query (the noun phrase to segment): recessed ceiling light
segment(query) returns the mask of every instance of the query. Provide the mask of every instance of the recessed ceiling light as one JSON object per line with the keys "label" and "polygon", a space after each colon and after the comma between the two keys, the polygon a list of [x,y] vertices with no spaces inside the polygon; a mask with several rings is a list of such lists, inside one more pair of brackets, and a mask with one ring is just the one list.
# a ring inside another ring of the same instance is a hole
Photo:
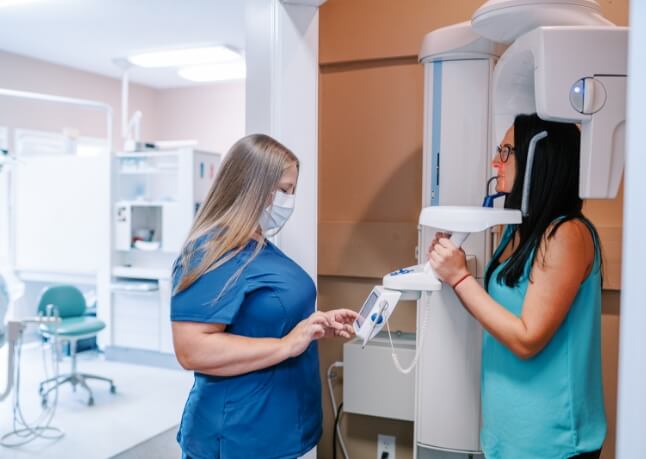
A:
{"label": "recessed ceiling light", "polygon": [[233,80],[244,79],[246,76],[246,67],[243,58],[236,61],[222,63],[183,67],[177,72],[181,77],[194,82],[211,82]]}
{"label": "recessed ceiling light", "polygon": [[240,54],[230,48],[223,46],[210,46],[208,47],[190,48],[163,50],[141,53],[134,55],[128,57],[128,61],[135,65],[148,68],[163,67],[175,67],[200,64],[226,62],[240,59]]}

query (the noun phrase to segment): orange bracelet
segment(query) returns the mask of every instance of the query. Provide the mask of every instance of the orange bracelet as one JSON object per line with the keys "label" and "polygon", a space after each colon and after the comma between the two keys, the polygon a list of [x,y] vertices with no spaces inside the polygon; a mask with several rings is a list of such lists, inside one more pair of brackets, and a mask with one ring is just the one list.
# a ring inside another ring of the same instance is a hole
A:
{"label": "orange bracelet", "polygon": [[468,273],[465,275],[457,281],[457,282],[452,285],[452,288],[455,289],[460,283],[472,275],[469,273]]}

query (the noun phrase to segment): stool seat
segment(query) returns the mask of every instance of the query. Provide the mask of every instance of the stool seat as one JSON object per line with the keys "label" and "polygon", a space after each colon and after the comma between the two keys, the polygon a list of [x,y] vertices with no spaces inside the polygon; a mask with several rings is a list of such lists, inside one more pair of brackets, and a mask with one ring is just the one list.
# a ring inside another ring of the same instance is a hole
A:
{"label": "stool seat", "polygon": [[44,324],[40,326],[41,332],[52,335],[55,333],[62,337],[72,337],[98,333],[105,328],[105,323],[101,320],[94,317],[84,317],[74,317],[63,319],[57,324]]}

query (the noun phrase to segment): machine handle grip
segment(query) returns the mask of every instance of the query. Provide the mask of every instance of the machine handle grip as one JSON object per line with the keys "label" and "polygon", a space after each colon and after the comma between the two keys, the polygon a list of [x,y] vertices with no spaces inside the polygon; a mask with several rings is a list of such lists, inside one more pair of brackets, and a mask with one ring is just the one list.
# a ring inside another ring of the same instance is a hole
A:
{"label": "machine handle grip", "polygon": [[454,232],[452,235],[450,239],[457,247],[461,247],[462,245],[468,237],[470,233]]}
{"label": "machine handle grip", "polygon": [[[453,232],[449,240],[457,246],[457,247],[461,247],[462,245],[468,237],[470,233],[462,232]],[[424,272],[428,272],[433,271],[430,262],[426,262],[424,266]]]}

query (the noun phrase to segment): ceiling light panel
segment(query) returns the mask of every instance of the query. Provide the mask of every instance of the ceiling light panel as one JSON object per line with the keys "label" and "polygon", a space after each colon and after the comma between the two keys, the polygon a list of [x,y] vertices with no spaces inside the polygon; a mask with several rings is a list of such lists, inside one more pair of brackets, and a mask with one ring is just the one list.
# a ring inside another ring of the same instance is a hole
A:
{"label": "ceiling light panel", "polygon": [[244,60],[240,58],[236,61],[222,63],[183,67],[178,72],[179,76],[188,80],[196,82],[212,82],[234,80],[244,79],[246,76],[246,68]]}
{"label": "ceiling light panel", "polygon": [[210,63],[220,63],[233,61],[241,59],[241,55],[232,49],[225,46],[210,46],[208,47],[190,48],[163,50],[141,53],[134,55],[128,57],[128,61],[135,65],[146,68],[177,67]]}

